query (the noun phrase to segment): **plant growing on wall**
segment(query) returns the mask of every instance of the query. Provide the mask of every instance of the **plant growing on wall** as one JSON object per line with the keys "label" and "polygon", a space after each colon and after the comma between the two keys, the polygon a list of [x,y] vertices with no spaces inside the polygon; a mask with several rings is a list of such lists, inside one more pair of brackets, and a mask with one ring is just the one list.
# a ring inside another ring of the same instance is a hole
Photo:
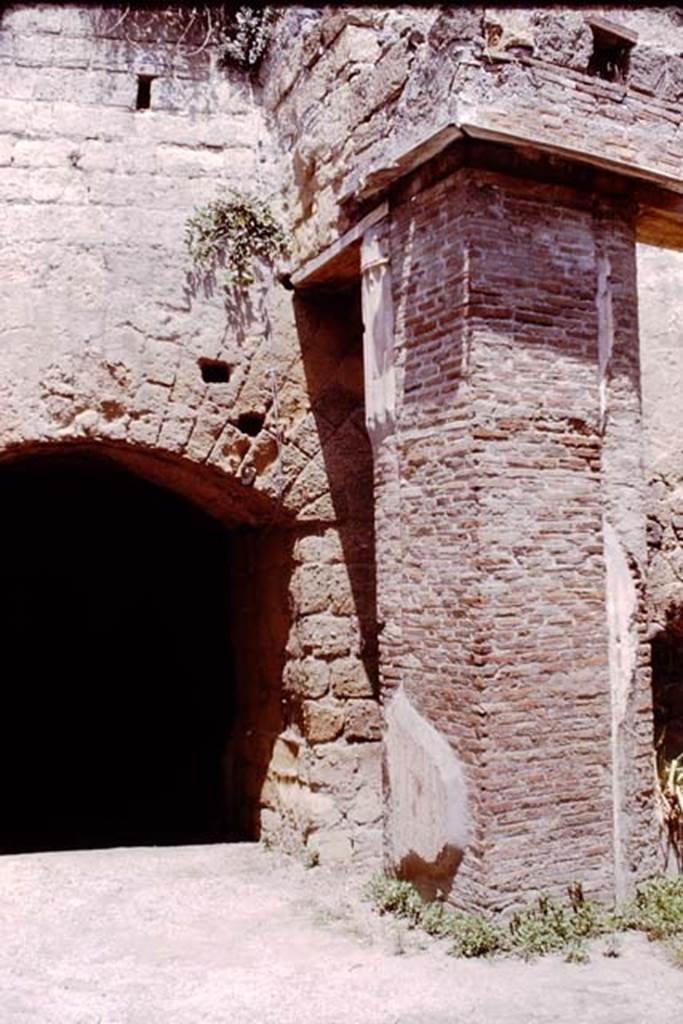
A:
{"label": "plant growing on wall", "polygon": [[172,48],[173,56],[193,56],[211,48],[217,54],[219,66],[237,68],[244,72],[255,73],[267,51],[280,12],[272,6],[260,4],[235,5],[215,2],[207,3],[105,5],[94,12],[95,23],[102,35],[123,38],[135,50],[147,51],[147,47],[163,43]]}
{"label": "plant growing on wall", "polygon": [[271,265],[278,257],[287,255],[290,247],[286,232],[275,217],[267,203],[241,191],[230,190],[226,196],[210,201],[206,206],[197,207],[186,223],[185,243],[194,271],[204,275],[214,273],[218,267],[224,268],[226,287],[247,287],[254,282],[254,263],[259,260]]}
{"label": "plant growing on wall", "polygon": [[223,28],[218,47],[220,64],[234,66],[244,71],[252,72],[256,71],[267,51],[275,23],[280,13],[268,5],[258,7],[247,5],[240,7],[230,15]]}

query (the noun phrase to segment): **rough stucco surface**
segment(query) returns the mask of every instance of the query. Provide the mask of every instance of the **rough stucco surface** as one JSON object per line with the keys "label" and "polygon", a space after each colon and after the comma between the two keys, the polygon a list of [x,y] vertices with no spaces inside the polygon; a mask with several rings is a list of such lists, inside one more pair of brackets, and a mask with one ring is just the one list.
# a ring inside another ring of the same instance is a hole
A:
{"label": "rough stucco surface", "polygon": [[680,454],[683,431],[683,300],[681,296],[681,281],[683,277],[683,252],[649,245],[638,245],[637,250],[639,289],[639,327],[641,344],[643,407],[646,459],[651,472]]}
{"label": "rough stucco surface", "polygon": [[437,891],[447,892],[452,884],[453,874],[470,840],[471,823],[469,815],[464,771],[449,743],[410,703],[403,690],[398,690],[386,707],[385,753],[390,798],[387,823],[388,854],[392,863],[398,865],[401,873],[414,879],[426,899],[433,899]]}
{"label": "rough stucco surface", "polygon": [[683,607],[683,561],[681,557],[681,540],[683,536],[683,287],[683,252],[642,244],[638,249],[639,311],[643,380],[644,437],[649,484],[648,525],[651,554],[648,582],[648,609],[652,632],[663,629],[667,621],[667,613]]}
{"label": "rough stucco surface", "polygon": [[[258,82],[218,68],[210,49],[196,51],[171,34],[132,39],[116,8],[13,4],[0,23],[0,188],[4,229],[0,245],[0,435],[4,460],[60,446],[108,458],[197,502],[230,529],[232,626],[240,710],[225,762],[239,774],[243,828],[331,863],[377,858],[384,838],[388,863],[428,877],[446,847],[456,902],[498,910],[541,888],[556,892],[581,877],[592,894],[621,895],[655,865],[652,723],[645,608],[655,592],[679,588],[678,454],[660,449],[681,417],[673,373],[662,373],[659,352],[678,367],[680,260],[667,250],[639,251],[640,355],[636,311],[635,230],[645,202],[628,181],[591,166],[614,160],[667,187],[648,201],[665,205],[680,190],[683,25],[678,9],[611,9],[609,17],[640,34],[625,85],[588,74],[593,36],[579,10],[461,7],[295,7],[284,11]],[[188,280],[182,235],[191,210],[231,186],[259,192],[294,230],[293,270],[385,199],[384,218],[350,254],[337,288],[288,290],[267,272],[248,293],[225,295],[220,282]],[[365,426],[362,289],[380,327],[377,398],[393,405],[371,443]],[[467,136],[414,167],[395,163],[396,157],[446,124],[458,124]],[[382,754],[382,701],[407,701],[412,728]],[[429,840],[401,794],[430,780],[436,828]],[[415,733],[439,732],[441,755],[425,755],[422,772],[405,761]],[[151,110],[134,110],[138,74],[153,74]],[[201,376],[205,359],[225,363],[230,380],[212,385]],[[647,501],[659,535],[648,576],[645,519]],[[360,263],[375,245],[386,264],[370,273]],[[642,385],[647,449],[644,470],[639,395]]]}
{"label": "rough stucco surface", "polygon": [[[646,606],[649,634],[652,644],[653,703],[655,712],[654,732],[659,753],[667,759],[679,756],[683,743],[683,642],[683,424],[683,251],[640,244],[637,251],[639,283],[639,311],[645,458],[647,482],[647,532],[650,557],[647,576]],[[680,870],[680,852],[664,831],[661,844],[663,861],[671,871]]]}

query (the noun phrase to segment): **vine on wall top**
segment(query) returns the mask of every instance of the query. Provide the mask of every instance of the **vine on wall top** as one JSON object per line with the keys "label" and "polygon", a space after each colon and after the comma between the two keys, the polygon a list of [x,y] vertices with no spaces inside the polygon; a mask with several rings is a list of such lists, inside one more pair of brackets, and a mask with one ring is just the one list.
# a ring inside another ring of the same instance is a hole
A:
{"label": "vine on wall top", "polygon": [[107,37],[122,38],[134,49],[141,49],[162,43],[168,45],[177,53],[196,55],[211,49],[215,50],[219,66],[232,67],[251,74],[257,71],[267,51],[280,11],[270,5],[258,4],[236,5],[228,3],[176,4],[143,3],[99,8],[95,13],[99,33]]}

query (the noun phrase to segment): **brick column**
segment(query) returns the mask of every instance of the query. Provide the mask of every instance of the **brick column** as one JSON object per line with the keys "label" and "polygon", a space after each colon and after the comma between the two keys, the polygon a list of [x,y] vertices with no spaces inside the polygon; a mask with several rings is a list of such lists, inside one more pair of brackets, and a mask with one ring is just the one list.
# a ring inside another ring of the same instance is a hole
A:
{"label": "brick column", "polygon": [[[396,660],[407,698],[449,743],[465,773],[462,814],[471,822],[452,897],[457,901],[494,909],[509,906],[541,890],[559,893],[574,879],[583,880],[587,892],[611,897],[651,865],[636,849],[652,842],[647,677],[639,630],[638,561],[643,551],[634,281],[625,255],[633,246],[628,211],[596,215],[591,198],[568,189],[466,168],[394,207],[392,221],[396,359],[403,365],[396,429],[400,484],[401,556],[401,648]],[[610,288],[612,348],[605,354],[605,311],[598,299],[600,260],[613,250]],[[611,527],[625,555],[616,568],[605,545]],[[624,564],[629,577],[626,611],[622,606]]]}

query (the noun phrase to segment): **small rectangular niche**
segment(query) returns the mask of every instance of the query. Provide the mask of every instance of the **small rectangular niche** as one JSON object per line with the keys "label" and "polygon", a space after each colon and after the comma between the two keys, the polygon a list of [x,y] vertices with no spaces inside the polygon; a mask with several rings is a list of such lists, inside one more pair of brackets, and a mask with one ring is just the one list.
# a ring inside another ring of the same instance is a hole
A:
{"label": "small rectangular niche", "polygon": [[220,383],[224,384],[230,382],[231,372],[231,367],[226,361],[205,358],[201,358],[198,362],[202,378],[205,383],[216,384]]}
{"label": "small rectangular niche", "polygon": [[607,81],[618,83],[626,83],[628,76],[631,50],[637,42],[638,34],[606,18],[595,16],[588,16],[585,20],[593,33],[593,50],[588,66],[588,73]]}
{"label": "small rectangular niche", "polygon": [[146,110],[151,108],[151,92],[152,84],[155,76],[143,74],[137,75],[137,85],[136,110]]}

